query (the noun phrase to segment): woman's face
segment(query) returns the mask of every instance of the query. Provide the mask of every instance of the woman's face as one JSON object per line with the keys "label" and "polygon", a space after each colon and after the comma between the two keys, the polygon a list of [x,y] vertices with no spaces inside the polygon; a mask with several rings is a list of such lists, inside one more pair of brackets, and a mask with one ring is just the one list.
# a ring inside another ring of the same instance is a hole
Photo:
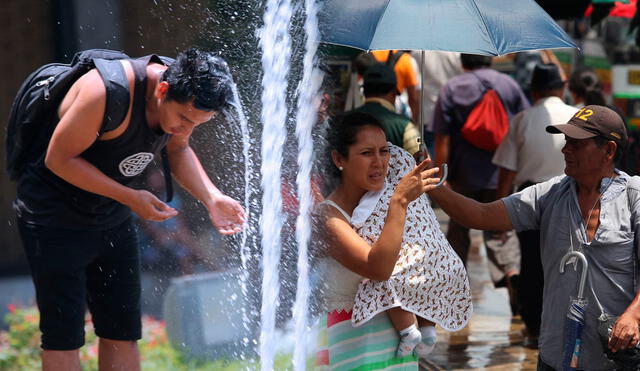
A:
{"label": "woman's face", "polygon": [[350,146],[348,150],[348,156],[346,158],[339,154],[333,158],[338,167],[342,167],[341,176],[342,181],[344,185],[361,188],[366,191],[377,191],[382,189],[387,172],[390,154],[385,135],[382,129],[374,126],[365,126],[357,133],[355,143]]}

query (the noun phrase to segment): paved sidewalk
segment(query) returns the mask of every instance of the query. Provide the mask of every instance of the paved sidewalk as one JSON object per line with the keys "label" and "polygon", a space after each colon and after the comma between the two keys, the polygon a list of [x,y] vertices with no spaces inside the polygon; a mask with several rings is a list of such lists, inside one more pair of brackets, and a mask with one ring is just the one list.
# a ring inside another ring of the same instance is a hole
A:
{"label": "paved sidewalk", "polygon": [[[519,317],[512,317],[508,302],[508,294],[506,288],[495,289],[489,275],[486,255],[480,231],[472,231],[472,247],[468,258],[467,269],[469,275],[474,307],[474,314],[469,325],[460,332],[448,333],[438,328],[438,342],[430,360],[423,368],[427,370],[479,370],[502,371],[535,370],[538,351],[521,346],[523,339],[522,334],[523,324]],[[445,231],[449,219],[439,208],[436,213],[443,229]]]}

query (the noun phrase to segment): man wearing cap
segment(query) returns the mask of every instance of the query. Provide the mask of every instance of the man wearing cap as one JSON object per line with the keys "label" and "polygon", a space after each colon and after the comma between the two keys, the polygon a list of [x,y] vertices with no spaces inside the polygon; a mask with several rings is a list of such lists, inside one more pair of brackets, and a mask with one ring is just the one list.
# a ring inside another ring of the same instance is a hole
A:
{"label": "man wearing cap", "polygon": [[394,103],[398,92],[396,87],[397,85],[396,74],[391,68],[385,65],[380,64],[369,67],[364,76],[364,86],[365,104],[353,111],[370,114],[381,122],[388,141],[404,149],[413,155],[419,152],[420,146],[419,132],[413,123],[406,117],[395,112]]}
{"label": "man wearing cap", "polygon": [[564,174],[491,203],[481,203],[442,187],[430,192],[430,196],[454,219],[467,227],[485,230],[540,230],[540,251],[544,273],[543,312],[539,343],[540,352],[538,370],[561,370],[565,319],[571,298],[576,296],[581,270],[567,269],[563,275],[559,271],[561,258],[569,251],[580,251],[586,256],[588,263],[588,278],[584,293],[588,301],[577,369],[585,370],[614,370],[616,365],[605,356],[605,350],[597,332],[598,320],[602,313],[619,317],[612,329],[607,348],[615,352],[635,346],[639,339],[638,326],[640,322],[640,295],[636,295],[635,276],[640,238],[640,219],[637,211],[640,207],[640,180],[614,168],[614,160],[621,155],[627,142],[627,135],[624,121],[616,112],[604,106],[590,105],[580,110],[565,124],[547,126],[546,131],[553,134],[564,134],[566,142],[562,149],[565,165]]}
{"label": "man wearing cap", "polygon": [[[534,103],[532,107],[517,114],[512,121],[507,134],[496,151],[492,163],[499,167],[498,187],[496,193],[497,199],[508,196],[516,189],[520,190],[563,174],[564,168],[563,154],[561,150],[565,143],[564,138],[558,135],[550,135],[545,132],[545,126],[566,123],[578,109],[562,102],[565,82],[561,78],[560,70],[553,64],[537,64],[534,68],[529,89]],[[540,235],[538,229],[518,232],[521,251],[521,266],[517,291],[524,294],[517,296],[519,310],[526,327],[525,342],[535,347],[539,333],[542,309],[543,274],[540,259]]]}

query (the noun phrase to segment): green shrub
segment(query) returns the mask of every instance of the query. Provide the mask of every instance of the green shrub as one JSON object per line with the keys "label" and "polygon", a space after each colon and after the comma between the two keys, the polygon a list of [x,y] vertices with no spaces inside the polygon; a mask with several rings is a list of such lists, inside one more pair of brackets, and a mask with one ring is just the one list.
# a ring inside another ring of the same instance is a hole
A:
{"label": "green shrub", "polygon": [[[184,356],[169,344],[164,321],[159,321],[148,316],[143,316],[143,337],[138,343],[141,356],[142,371],[170,370],[175,371],[230,371],[259,369],[259,363],[252,361],[220,360],[209,362],[199,362],[192,360],[186,360]],[[40,356],[40,350],[39,313],[35,307],[18,308],[10,304],[5,320],[9,327],[9,331],[0,333],[0,370],[7,371],[24,371],[37,370],[41,369]],[[86,343],[80,350],[80,357],[83,370],[90,371],[98,371],[98,339],[93,330],[93,325],[88,315],[85,323]],[[274,369],[279,370],[291,370],[291,355],[279,355],[275,360]]]}

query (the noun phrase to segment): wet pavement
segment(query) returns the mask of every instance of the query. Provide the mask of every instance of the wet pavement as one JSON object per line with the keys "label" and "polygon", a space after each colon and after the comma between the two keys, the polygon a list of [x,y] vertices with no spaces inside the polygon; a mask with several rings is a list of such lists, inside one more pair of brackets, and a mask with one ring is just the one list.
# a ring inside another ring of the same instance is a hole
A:
{"label": "wet pavement", "polygon": [[[495,289],[489,275],[487,263],[487,259],[480,232],[472,230],[472,247],[469,254],[467,265],[474,305],[474,314],[468,326],[461,331],[450,333],[438,328],[438,342],[429,361],[421,366],[427,370],[480,370],[503,371],[536,370],[537,350],[529,348],[523,346],[523,324],[519,316],[512,317],[508,302],[508,294],[505,288]],[[435,210],[444,230],[446,230],[447,218],[440,210]]]}

